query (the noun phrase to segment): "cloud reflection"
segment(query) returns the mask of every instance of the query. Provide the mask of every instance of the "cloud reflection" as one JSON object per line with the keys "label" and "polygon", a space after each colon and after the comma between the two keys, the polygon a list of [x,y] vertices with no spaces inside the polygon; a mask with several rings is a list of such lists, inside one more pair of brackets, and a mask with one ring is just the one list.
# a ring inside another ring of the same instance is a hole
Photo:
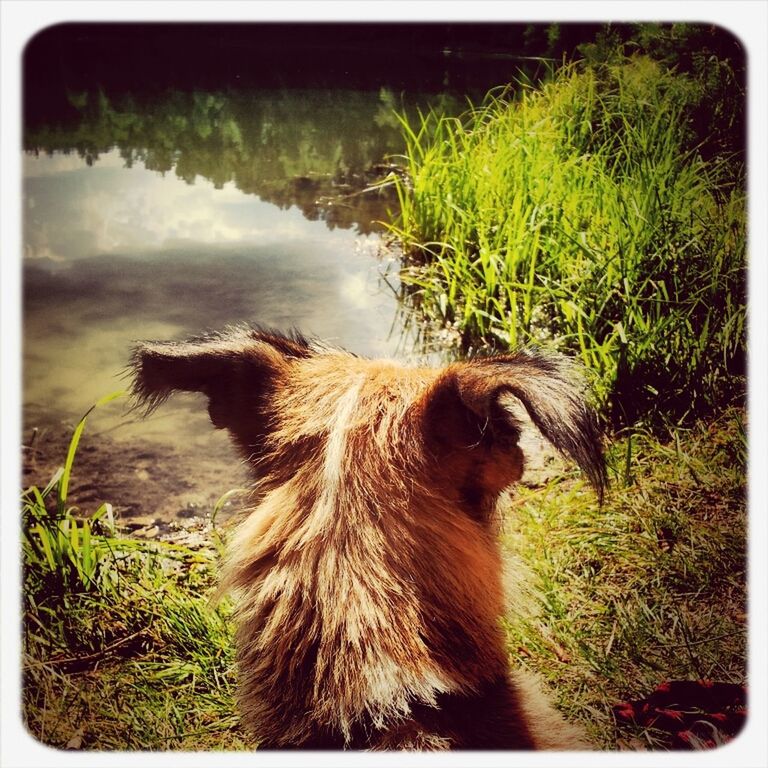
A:
{"label": "cloud reflection", "polygon": [[206,180],[191,185],[170,174],[163,175],[138,166],[125,169],[117,152],[110,152],[90,168],[79,158],[57,155],[26,160],[24,242],[25,400],[79,415],[96,397],[115,389],[135,339],[188,335],[246,320],[286,330],[294,327],[367,355],[393,354],[397,341],[389,336],[397,306],[395,296],[379,281],[376,235],[361,236],[348,229],[329,230],[322,221],[307,221],[297,208],[282,210],[228,184],[219,190]]}
{"label": "cloud reflection", "polygon": [[320,224],[307,221],[296,207],[284,210],[239,191],[232,182],[217,190],[210,181],[201,178],[191,185],[170,173],[161,174],[138,165],[126,170],[118,150],[105,154],[90,168],[79,158],[69,155],[25,159],[25,187],[24,252],[27,258],[67,262],[95,255],[158,250],[183,243],[205,244],[248,243],[268,244],[314,237]]}

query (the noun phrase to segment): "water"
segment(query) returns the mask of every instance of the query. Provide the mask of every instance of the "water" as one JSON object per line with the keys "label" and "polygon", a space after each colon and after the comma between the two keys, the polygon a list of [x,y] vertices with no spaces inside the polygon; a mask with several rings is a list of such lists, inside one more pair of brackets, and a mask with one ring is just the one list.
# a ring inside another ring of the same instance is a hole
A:
{"label": "water", "polygon": [[[401,344],[397,320],[396,269],[382,248],[381,224],[392,201],[376,192],[364,192],[365,173],[398,141],[387,99],[380,94],[248,93],[227,98],[206,94],[176,94],[164,103],[164,113],[128,113],[144,122],[134,142],[146,142],[150,149],[114,148],[94,154],[56,151],[24,155],[24,400],[26,412],[75,418],[102,395],[126,385],[121,379],[133,344],[140,339],[176,339],[244,320],[288,331],[293,327],[366,356],[392,356]],[[178,406],[173,424],[165,414],[161,425],[123,423],[123,409],[118,405],[93,415],[99,429],[165,440],[170,431],[179,442],[195,439],[209,426]],[[187,142],[182,129],[173,136],[170,169],[152,146],[150,133],[181,124],[192,125],[198,144]],[[98,120],[78,125],[79,131],[102,131],[104,119],[127,113],[102,103]],[[248,121],[230,117],[249,104]],[[245,133],[266,137],[246,147]],[[237,152],[228,159],[227,132]],[[340,115],[346,115],[346,133],[338,129]]]}
{"label": "water", "polygon": [[[116,151],[108,152],[92,166],[71,155],[25,159],[25,207],[24,400],[28,408],[45,404],[51,410],[74,417],[102,395],[124,385],[120,378],[135,340],[177,338],[247,320],[286,330],[295,327],[365,355],[394,354],[398,338],[392,331],[397,299],[382,277],[390,262],[380,259],[380,235],[329,227],[322,221],[309,221],[295,205],[284,209],[238,190],[232,182],[217,189],[206,179],[190,185],[172,175],[147,170],[141,163],[126,170]],[[178,424],[179,430],[187,431],[192,425]]]}
{"label": "water", "polygon": [[[400,150],[400,133],[393,115],[394,95],[386,90],[339,92],[316,89],[217,93],[172,91],[148,102],[74,93],[81,115],[72,125],[47,124],[29,139],[37,150],[24,155],[24,324],[23,387],[25,440],[37,440],[25,463],[25,483],[45,483],[65,454],[65,437],[83,413],[104,394],[129,387],[126,368],[136,341],[177,339],[247,321],[285,331],[297,329],[366,356],[407,356],[409,350],[399,320],[397,262],[383,244],[383,224],[395,202],[390,195],[367,188],[386,174],[389,155]],[[127,396],[92,413],[76,468],[73,500],[85,507],[107,500],[117,504],[122,519],[148,526],[212,506],[219,494],[244,483],[239,462],[225,435],[212,429],[202,395],[178,394],[146,420],[129,411]]]}
{"label": "water", "polygon": [[[27,51],[25,80],[23,382],[24,440],[37,442],[26,454],[25,481],[45,482],[62,449],[62,437],[98,398],[129,385],[124,375],[134,343],[144,339],[177,339],[245,321],[319,337],[366,356],[410,356],[409,338],[401,326],[396,259],[384,246],[383,231],[397,200],[370,187],[385,177],[404,144],[395,111],[433,108],[458,112],[468,96],[509,79],[514,68],[508,58],[454,56],[444,45],[426,46],[421,28],[408,31],[418,46],[403,37],[403,27],[335,30],[339,40],[317,38],[317,28],[275,28],[241,31],[215,29],[190,48],[186,28],[73,27],[54,28],[35,40]],[[90,416],[81,469],[90,494],[93,477],[99,477],[97,501],[160,485],[171,475],[185,480],[167,490],[170,502],[152,502],[163,515],[190,503],[210,503],[209,485],[221,493],[236,482],[237,459],[223,434],[211,430],[202,396],[176,395],[152,417],[142,421],[126,409],[126,397],[99,409]],[[148,513],[150,505],[137,501],[124,507],[132,514]]]}

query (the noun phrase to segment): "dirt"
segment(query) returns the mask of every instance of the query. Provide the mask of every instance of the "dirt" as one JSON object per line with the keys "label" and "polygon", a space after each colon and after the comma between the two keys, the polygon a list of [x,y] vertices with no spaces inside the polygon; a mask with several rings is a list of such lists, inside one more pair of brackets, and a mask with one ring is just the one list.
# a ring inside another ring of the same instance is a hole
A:
{"label": "dirt", "polygon": [[[119,527],[129,535],[146,538],[184,538],[187,533],[201,529],[209,522],[218,499],[230,489],[245,487],[248,482],[246,472],[233,451],[224,455],[192,446],[181,449],[147,440],[116,438],[105,435],[90,435],[87,430],[82,435],[72,470],[68,501],[86,515],[95,511],[104,501],[112,504]],[[72,424],[51,422],[42,426],[26,425],[24,431],[22,486],[44,488],[58,469],[64,464],[72,434]],[[224,523],[237,509],[238,498],[234,497],[220,511],[217,520]]]}

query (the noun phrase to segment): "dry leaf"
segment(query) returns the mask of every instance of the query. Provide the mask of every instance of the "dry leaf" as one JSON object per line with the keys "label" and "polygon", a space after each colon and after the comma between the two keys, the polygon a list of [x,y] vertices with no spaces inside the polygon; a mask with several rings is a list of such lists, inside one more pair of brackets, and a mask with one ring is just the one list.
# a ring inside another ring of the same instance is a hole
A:
{"label": "dry leaf", "polygon": [[69,740],[66,745],[66,749],[77,750],[82,748],[83,739],[85,731],[84,725],[77,729]]}

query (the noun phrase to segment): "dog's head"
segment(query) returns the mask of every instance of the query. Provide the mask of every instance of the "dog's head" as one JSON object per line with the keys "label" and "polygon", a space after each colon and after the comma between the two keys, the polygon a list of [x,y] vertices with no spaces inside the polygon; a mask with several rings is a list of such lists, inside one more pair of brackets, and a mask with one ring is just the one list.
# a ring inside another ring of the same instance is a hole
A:
{"label": "dog's head", "polygon": [[367,360],[294,335],[290,337],[249,327],[239,327],[182,342],[143,343],[133,351],[134,396],[151,411],[176,389],[206,394],[211,421],[218,428],[226,428],[259,477],[266,478],[271,487],[311,472],[318,493],[350,476],[370,494],[383,495],[374,502],[386,507],[387,494],[409,486],[445,496],[475,517],[488,510],[502,490],[520,478],[524,464],[519,444],[521,408],[525,410],[544,436],[562,453],[577,462],[601,497],[606,477],[595,416],[585,403],[583,390],[566,359],[525,352],[453,364],[441,369],[410,368],[391,361]]}

